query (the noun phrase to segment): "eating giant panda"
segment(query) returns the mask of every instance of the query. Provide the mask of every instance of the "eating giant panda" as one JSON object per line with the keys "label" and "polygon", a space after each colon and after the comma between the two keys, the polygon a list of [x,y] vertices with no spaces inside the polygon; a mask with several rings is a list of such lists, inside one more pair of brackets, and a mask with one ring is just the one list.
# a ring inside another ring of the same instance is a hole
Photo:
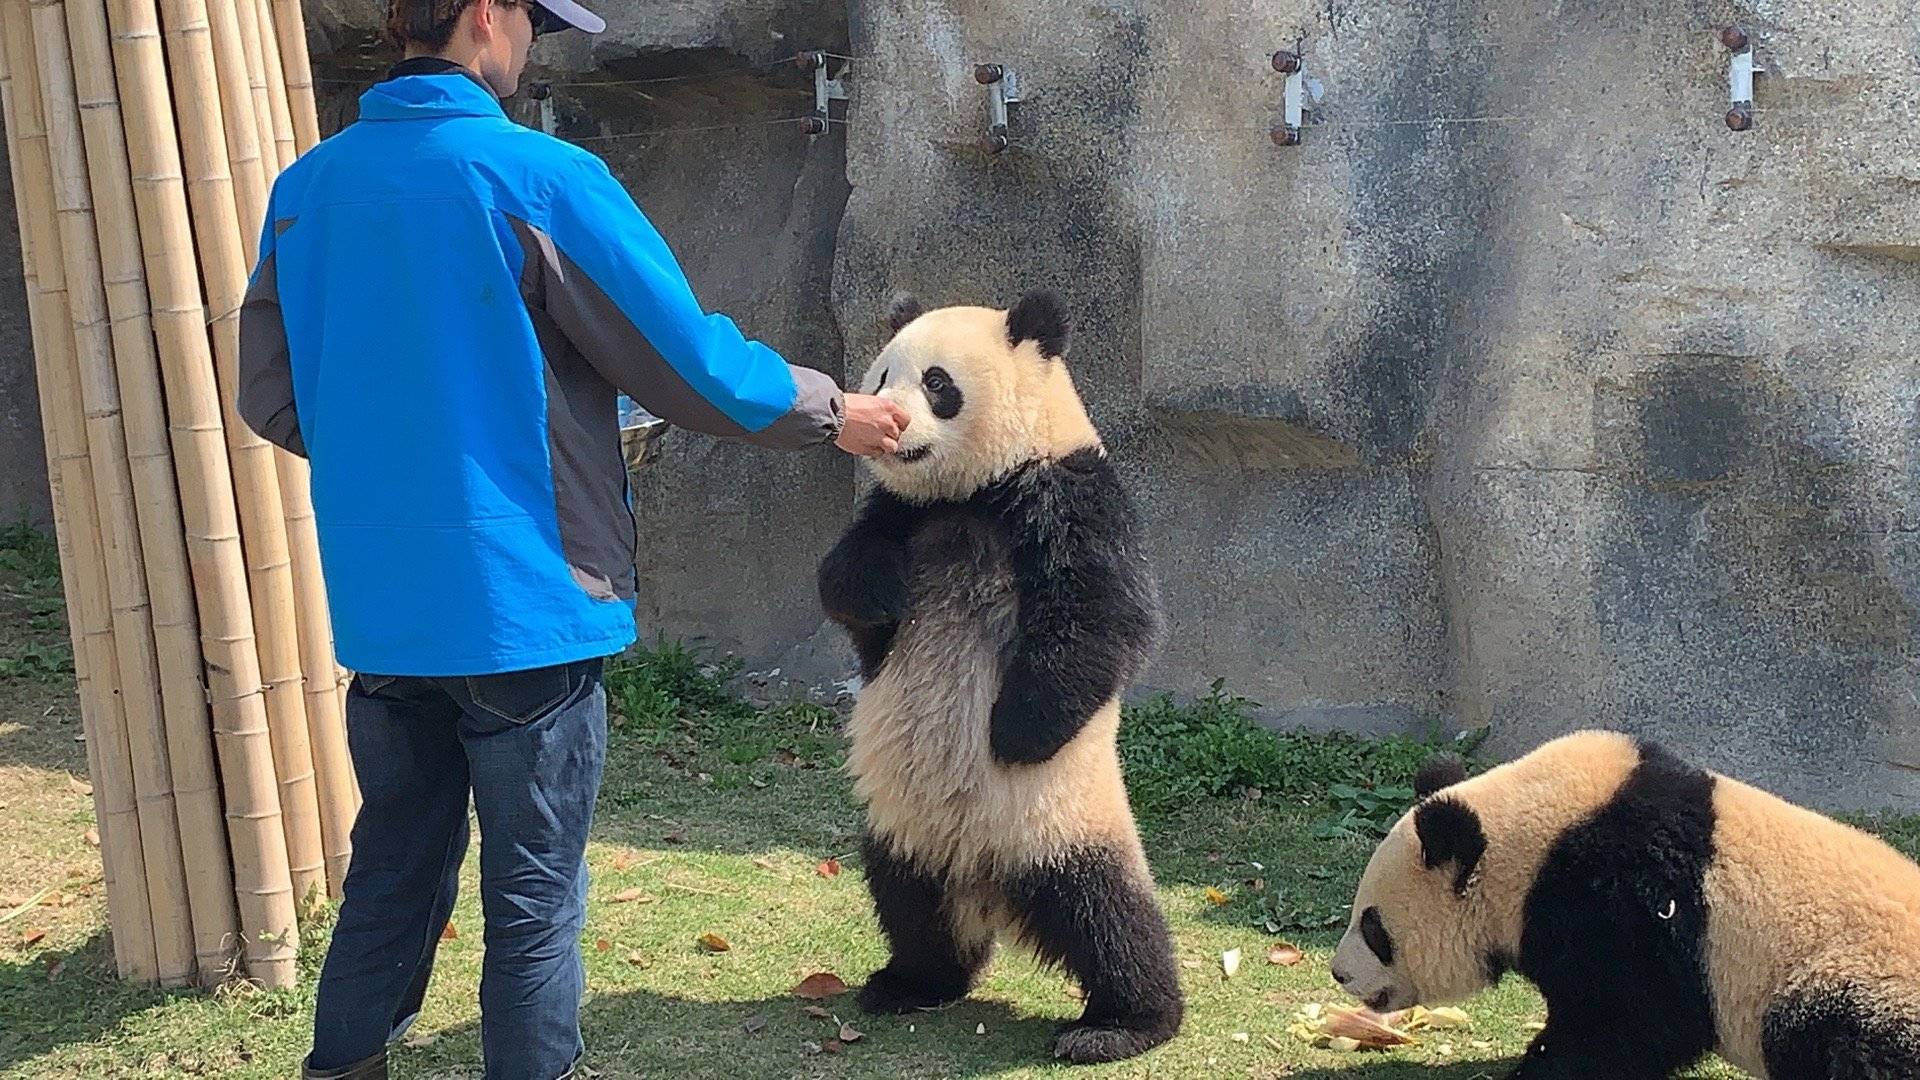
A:
{"label": "eating giant panda", "polygon": [[1603,730],[1566,735],[1469,780],[1457,759],[1431,759],[1415,781],[1418,801],[1375,849],[1356,892],[1352,920],[1333,957],[1333,974],[1344,989],[1380,1012],[1460,1001],[1515,970],[1539,987],[1548,1017],[1514,1077],[1637,1080],[1667,1077],[1712,1051],[1763,1080],[1876,1080],[1920,1076],[1920,867],[1877,838],[1728,777],[1697,768],[1651,742]]}
{"label": "eating giant panda", "polygon": [[851,637],[865,680],[849,721],[849,769],[868,818],[862,849],[871,896],[892,955],[857,998],[871,1012],[902,1012],[954,1002],[968,994],[1004,933],[1077,977],[1087,997],[1082,1016],[1056,1033],[1052,1053],[1076,1064],[1130,1059],[1174,1036],[1184,1009],[1172,947],[1124,788],[1116,744],[1122,691],[1141,668],[1161,627],[1157,590],[1138,549],[1132,510],[1063,360],[1069,323],[1056,296],[1033,291],[1008,310],[963,305],[924,312],[910,297],[896,301],[889,321],[893,336],[866,374],[861,390],[893,399],[910,415],[897,452],[870,462],[879,483],[819,569],[819,594],[825,610]]}

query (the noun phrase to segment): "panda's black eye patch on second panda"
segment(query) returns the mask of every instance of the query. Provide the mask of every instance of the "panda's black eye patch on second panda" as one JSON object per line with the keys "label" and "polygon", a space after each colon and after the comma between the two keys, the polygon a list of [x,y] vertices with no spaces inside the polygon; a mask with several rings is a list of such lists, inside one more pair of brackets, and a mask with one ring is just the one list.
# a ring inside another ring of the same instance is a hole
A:
{"label": "panda's black eye patch on second panda", "polygon": [[961,411],[963,400],[962,392],[943,368],[931,367],[923,375],[922,384],[927,396],[932,414],[940,420],[951,420]]}
{"label": "panda's black eye patch on second panda", "polygon": [[1390,933],[1385,929],[1377,907],[1368,907],[1362,914],[1360,928],[1363,940],[1383,965],[1391,966],[1394,956],[1394,942]]}

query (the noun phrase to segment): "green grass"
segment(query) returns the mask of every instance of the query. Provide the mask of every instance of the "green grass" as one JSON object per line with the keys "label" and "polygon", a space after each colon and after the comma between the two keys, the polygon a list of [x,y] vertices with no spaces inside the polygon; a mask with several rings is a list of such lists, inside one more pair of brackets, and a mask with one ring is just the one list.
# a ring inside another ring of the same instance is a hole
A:
{"label": "green grass", "polygon": [[[1375,833],[1408,800],[1411,773],[1438,741],[1273,734],[1251,724],[1243,703],[1219,689],[1193,702],[1153,699],[1130,709],[1122,744],[1146,842],[1181,959],[1190,1019],[1178,1040],[1130,1064],[1074,1071],[1047,1063],[1050,1032],[1079,1011],[1068,981],[1009,950],[970,1000],[940,1012],[898,1019],[865,1018],[845,995],[822,1004],[864,1034],[835,1053],[815,1051],[838,1033],[834,1020],[812,1017],[788,991],[813,971],[834,971],[855,987],[885,959],[856,856],[859,817],[843,773],[839,717],[813,705],[754,709],[729,689],[734,670],[668,644],[622,658],[609,673],[614,732],[590,859],[594,873],[586,948],[590,993],[584,1016],[593,1076],[747,1079],[769,1077],[1293,1077],[1464,1080],[1501,1075],[1526,1044],[1542,1004],[1516,979],[1470,1003],[1472,1031],[1423,1034],[1419,1045],[1383,1054],[1318,1051],[1286,1034],[1293,1011],[1309,1002],[1340,1002],[1326,963]],[[63,881],[72,903],[0,926],[0,1077],[291,1077],[306,1046],[324,926],[307,934],[298,988],[273,994],[235,986],[214,994],[146,991],[113,979],[98,890],[97,854],[81,841],[92,807],[66,777],[85,773],[69,700],[48,706],[44,681],[0,681],[0,807],[9,820],[10,842],[0,860],[0,897]],[[396,1077],[479,1076],[476,992],[482,957],[474,854],[422,1021],[392,1066]],[[0,588],[36,579],[33,541],[0,537]],[[1267,948],[1283,939],[1304,947],[1308,957],[1295,968],[1267,964]],[[1876,822],[1913,851],[1920,823]],[[1243,953],[1238,975],[1226,979],[1219,960],[1229,948]],[[715,954],[697,940],[711,932],[731,946]],[[29,925],[49,931],[31,946],[20,940]],[[1696,1077],[1733,1077],[1723,1066],[1706,1065]],[[844,869],[827,877],[818,868],[831,857]]]}

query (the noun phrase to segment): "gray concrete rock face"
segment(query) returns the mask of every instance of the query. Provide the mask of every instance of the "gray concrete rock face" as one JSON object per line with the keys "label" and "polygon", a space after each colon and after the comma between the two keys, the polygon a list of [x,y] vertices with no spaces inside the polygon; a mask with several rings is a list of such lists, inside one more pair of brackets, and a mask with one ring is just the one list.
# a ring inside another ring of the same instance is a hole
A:
{"label": "gray concrete rock face", "polygon": [[[703,76],[680,83],[563,89],[555,98],[564,133],[606,154],[685,260],[704,299],[798,359],[854,379],[881,345],[888,296],[908,288],[930,303],[1009,303],[1034,285],[1062,291],[1078,325],[1068,359],[1139,505],[1173,621],[1150,685],[1192,694],[1221,677],[1274,724],[1404,732],[1492,725],[1491,751],[1514,754],[1575,726],[1606,725],[1660,738],[1702,763],[1827,808],[1920,804],[1920,684],[1912,633],[1919,581],[1915,387],[1920,365],[1920,51],[1904,0],[1768,3],[1750,25],[1760,68],[1753,130],[1730,132],[1720,9],[1702,3],[1533,5],[1505,0],[1358,5],[1317,0],[713,2],[606,7],[608,35],[541,45],[557,82]],[[862,481],[837,455],[771,455],[680,433],[641,493],[647,628],[707,637],[793,677],[797,660],[828,676],[847,663],[811,599],[811,567],[848,515]],[[781,60],[810,46],[846,53],[847,123],[812,141],[779,122],[811,109],[805,78]],[[1021,89],[1005,152],[988,152],[982,61],[1011,66]],[[1299,146],[1274,145],[1285,79],[1268,61],[1276,48],[1300,49],[1308,114]],[[309,0],[322,36],[372,25],[345,0]]]}

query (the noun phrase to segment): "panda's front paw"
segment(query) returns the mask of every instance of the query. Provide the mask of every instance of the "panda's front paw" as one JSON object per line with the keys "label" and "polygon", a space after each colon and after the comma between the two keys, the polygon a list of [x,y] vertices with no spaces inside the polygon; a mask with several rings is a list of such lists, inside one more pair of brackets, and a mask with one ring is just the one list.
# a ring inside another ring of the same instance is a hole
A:
{"label": "panda's front paw", "polygon": [[1170,1040],[1176,1032],[1166,1025],[1123,1026],[1076,1021],[1062,1027],[1056,1034],[1052,1049],[1053,1056],[1070,1064],[1085,1065],[1117,1062],[1136,1057]]}
{"label": "panda's front paw", "polygon": [[818,590],[822,606],[830,619],[843,626],[865,628],[897,624],[907,618],[908,590],[904,563],[901,559],[882,556],[856,562],[843,557],[830,558],[821,571]]}
{"label": "panda's front paw", "polygon": [[990,715],[990,748],[996,760],[1008,764],[1037,764],[1048,760],[1059,750],[1061,743],[1054,728],[1037,711],[1025,703],[1015,687],[1009,685],[996,701]]}
{"label": "panda's front paw", "polygon": [[915,1011],[935,1009],[959,1000],[967,994],[969,987],[965,974],[961,972],[916,977],[905,974],[891,965],[874,973],[856,996],[856,1003],[867,1013],[877,1015],[896,1015]]}

